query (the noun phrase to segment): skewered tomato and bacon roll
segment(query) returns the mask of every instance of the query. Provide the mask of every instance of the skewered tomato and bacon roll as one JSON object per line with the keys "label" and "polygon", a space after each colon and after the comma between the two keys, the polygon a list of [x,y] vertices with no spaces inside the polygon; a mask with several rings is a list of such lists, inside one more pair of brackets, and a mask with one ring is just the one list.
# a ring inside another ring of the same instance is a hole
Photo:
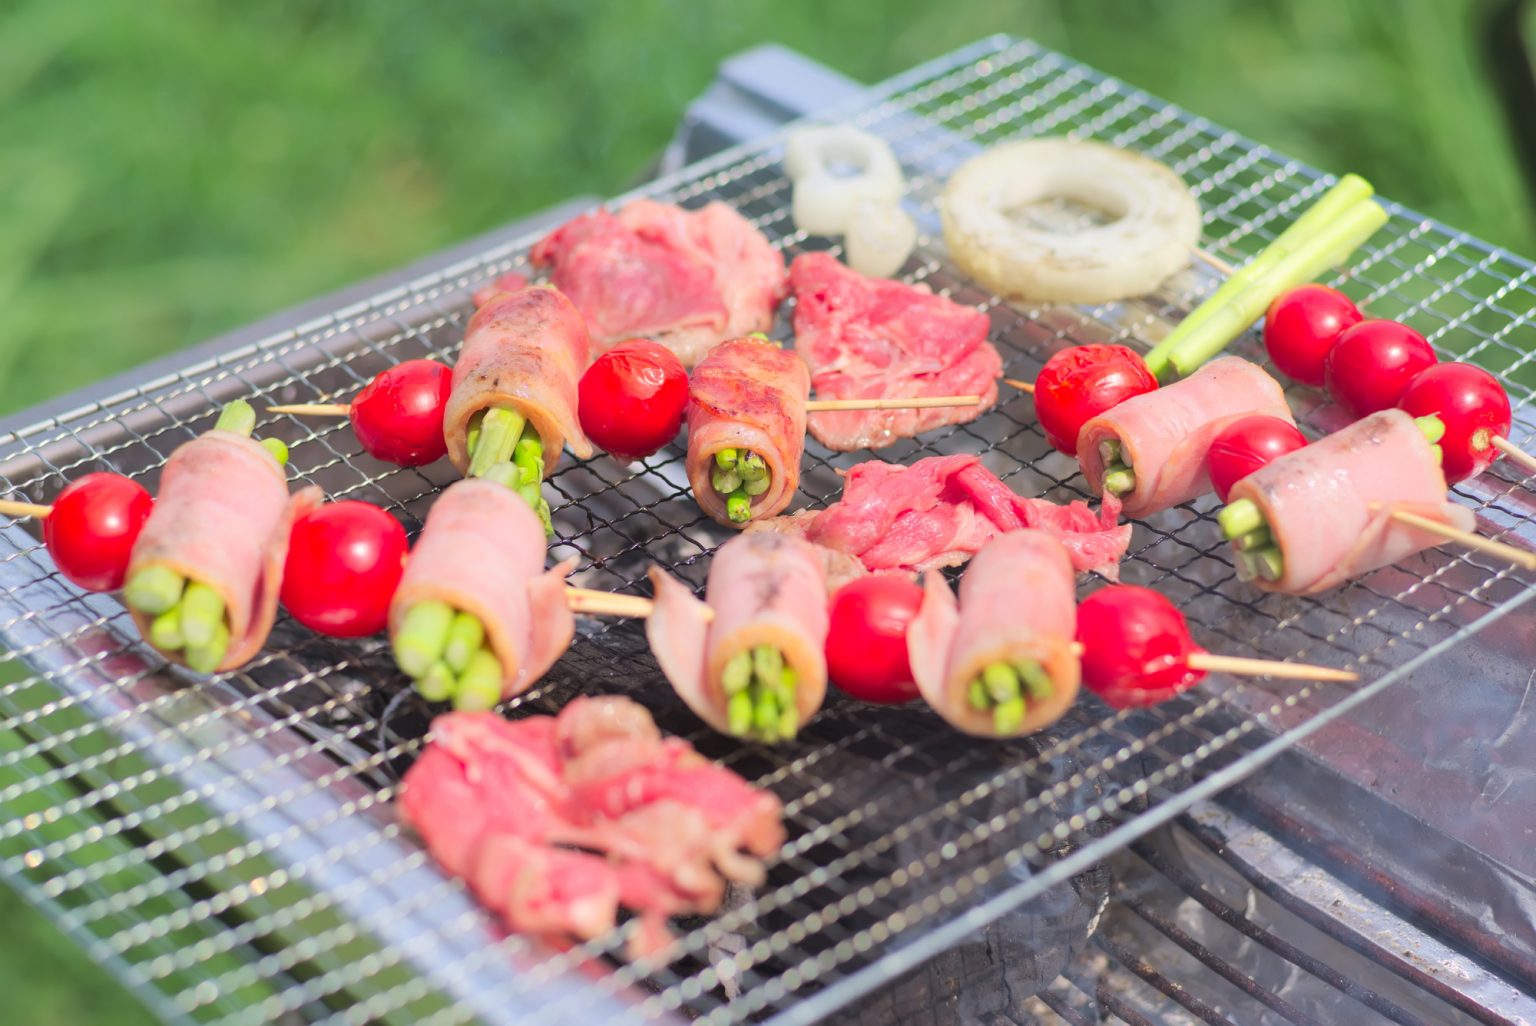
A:
{"label": "skewered tomato and bacon roll", "polygon": [[979,405],[914,409],[819,412],[810,415],[810,433],[826,447],[841,451],[878,448],[938,427],[972,421],[995,405],[1003,361],[988,337],[991,322],[985,313],[931,292],[927,287],[860,275],[824,252],[797,256],[789,272],[796,298],[795,318],[796,349],[810,368],[818,399],[906,398],[962,394],[981,395]]}
{"label": "skewered tomato and bacon roll", "polygon": [[698,503],[707,514],[723,525],[740,527],[752,520],[775,516],[789,504],[797,488],[806,427],[806,407],[810,385],[809,371],[798,356],[762,339],[744,338],[726,341],[709,353],[693,370],[689,399],[687,473]]}
{"label": "skewered tomato and bacon roll", "polygon": [[1077,457],[1092,490],[1119,496],[1126,516],[1143,517],[1194,499],[1211,490],[1206,456],[1215,437],[1234,420],[1259,413],[1295,424],[1280,385],[1260,367],[1239,357],[1222,357],[1204,366],[1188,378],[1130,398],[1085,423],[1078,438]]}
{"label": "skewered tomato and bacon roll", "polygon": [[1229,503],[1218,516],[1223,533],[1236,544],[1239,574],[1267,591],[1312,595],[1441,543],[1441,538],[1393,519],[1393,511],[1405,510],[1463,530],[1471,530],[1476,522],[1472,511],[1446,500],[1447,487],[1437,448],[1426,436],[1425,427],[1404,411],[1393,409],[1375,413],[1315,442],[1280,457],[1233,485]]}
{"label": "skewered tomato and bacon roll", "polygon": [[600,208],[580,216],[549,233],[529,254],[535,267],[551,267],[551,282],[569,296],[586,320],[599,351],[634,336],[651,337],[675,352],[685,365],[692,366],[720,341],[771,328],[775,309],[786,293],[786,273],[782,258],[763,235],[730,206],[716,200],[695,211],[646,199],[632,200],[615,214]]}
{"label": "skewered tomato and bacon roll", "polygon": [[715,554],[706,581],[706,601],[700,601],[691,590],[655,566],[651,571],[656,603],[645,628],[653,653],[676,692],[699,717],[721,733],[769,742],[793,738],[801,725],[814,715],[824,700],[827,679],[824,649],[829,620],[824,561],[804,539],[766,532],[741,535],[726,542]]}
{"label": "skewered tomato and bacon roll", "polygon": [[287,448],[273,439],[261,444],[249,437],[255,422],[254,410],[242,400],[227,406],[214,429],[176,448],[162,472],[158,497],[134,545],[129,561],[124,597],[140,633],[164,656],[199,672],[230,670],[247,662],[265,645],[275,619],[292,521],[322,503],[322,490],[312,486],[290,496],[284,469]]}
{"label": "skewered tomato and bacon roll", "polygon": [[454,482],[433,504],[391,603],[389,621],[395,657],[401,669],[414,679],[423,696],[436,701],[451,699],[459,709],[483,709],[527,689],[568,649],[574,634],[574,620],[565,595],[565,578],[575,564],[574,559],[545,570],[546,540],[540,520],[516,493],[490,479]]}
{"label": "skewered tomato and bacon roll", "polygon": [[556,464],[565,445],[583,460],[594,455],[578,419],[578,382],[589,361],[591,342],[583,319],[571,301],[552,287],[537,286],[495,293],[473,315],[453,373],[452,390],[444,413],[444,433],[451,462],[468,477],[484,477],[494,465],[515,465],[515,488],[547,522],[548,509],[540,494],[540,483]]}
{"label": "skewered tomato and bacon roll", "polygon": [[398,810],[446,871],[467,881],[476,895],[514,931],[536,935],[561,947],[614,930],[621,905],[640,914],[640,928],[630,936],[631,957],[658,953],[672,939],[665,920],[672,915],[713,913],[719,906],[728,880],[754,887],[764,879],[762,860],[784,843],[780,800],[701,756],[682,739],[662,737],[645,709],[622,697],[575,698],[556,717],[534,716],[510,722],[488,712],[444,714],[432,722],[432,740],[403,779]]}
{"label": "skewered tomato and bacon roll", "polygon": [[1071,706],[1080,685],[1080,663],[1074,647],[1075,621],[1075,570],[1064,546],[1047,532],[1026,529],[1002,535],[987,543],[972,560],[961,580],[958,604],[942,574],[930,570],[925,577],[923,603],[908,629],[908,651],[915,682],[928,704],[955,728],[980,737],[1014,737],[1033,732],[1057,720]]}

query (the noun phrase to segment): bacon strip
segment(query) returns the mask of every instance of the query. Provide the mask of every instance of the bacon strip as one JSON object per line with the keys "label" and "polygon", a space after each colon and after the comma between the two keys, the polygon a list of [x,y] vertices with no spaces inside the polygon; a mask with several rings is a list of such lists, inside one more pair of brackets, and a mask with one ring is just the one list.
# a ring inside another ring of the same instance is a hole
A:
{"label": "bacon strip", "polygon": [[1211,492],[1207,457],[1214,438],[1233,421],[1251,415],[1269,415],[1295,424],[1281,386],[1258,365],[1231,355],[1210,362],[1190,377],[1125,401],[1086,423],[1079,436],[1077,457],[1092,491],[1101,493],[1104,470],[1098,443],[1113,438],[1118,439],[1135,472],[1136,489],[1121,497],[1127,517],[1144,517]]}
{"label": "bacon strip", "polygon": [[545,571],[546,538],[539,519],[522,499],[501,485],[479,480],[467,480],[453,483],[434,503],[390,605],[390,633],[397,631],[407,612],[419,602],[436,600],[477,616],[484,624],[487,640],[503,669],[502,698],[525,692],[567,649],[574,635],[574,619],[564,594],[565,578],[576,563],[573,559]]}
{"label": "bacon strip", "polygon": [[462,474],[469,467],[467,436],[470,419],[477,413],[492,407],[510,407],[522,413],[539,435],[545,449],[546,475],[553,470],[565,445],[582,460],[592,457],[594,450],[582,432],[577,413],[579,379],[589,363],[591,342],[580,314],[565,296],[550,287],[536,286],[513,292],[496,292],[473,314],[453,375],[452,391],[445,412],[444,432],[450,459]]}
{"label": "bacon strip", "polygon": [[1334,588],[1349,580],[1441,543],[1442,538],[1392,520],[1393,510],[1404,509],[1467,531],[1476,526],[1473,512],[1446,499],[1447,487],[1438,459],[1410,414],[1394,409],[1372,414],[1299,450],[1288,453],[1235,484],[1228,499],[1251,499],[1263,511],[1284,560],[1284,573],[1278,582],[1254,581],[1262,589],[1293,594],[1310,594]]}
{"label": "bacon strip", "polygon": [[768,532],[741,534],[721,546],[713,558],[706,583],[707,605],[696,598],[691,590],[655,566],[649,572],[655,589],[655,606],[646,623],[647,638],[660,666],[676,692],[697,715],[717,731],[727,732],[727,698],[720,681],[726,663],[739,653],[759,645],[772,645],[783,652],[786,663],[797,671],[796,700],[800,723],[806,723],[820,708],[826,692],[825,642],[828,630],[828,599],[822,559],[804,539]]}
{"label": "bacon strip", "polygon": [[1030,658],[1040,663],[1052,679],[1054,690],[1049,700],[1027,702],[1025,719],[1012,737],[1034,732],[1058,720],[1073,703],[1080,683],[1080,664],[1073,648],[1075,629],[1075,572],[1066,550],[1055,538],[1042,531],[1022,530],[994,538],[974,557],[961,581],[959,605],[943,577],[933,570],[926,573],[924,600],[908,632],[908,649],[915,680],[925,700],[947,721],[962,731],[979,736],[998,736],[991,714],[974,709],[968,702],[969,683],[990,663]]}
{"label": "bacon strip", "polygon": [[691,378],[688,418],[687,473],[696,498],[703,511],[722,525],[741,528],[726,515],[726,500],[710,484],[715,452],[728,448],[751,450],[764,458],[772,477],[768,490],[752,499],[751,512],[753,520],[775,516],[789,504],[797,488],[806,427],[806,407],[810,386],[809,370],[798,356],[763,340],[746,338],[727,341],[715,348],[695,367]]}
{"label": "bacon strip", "polygon": [[[232,638],[218,671],[242,666],[264,646],[274,623],[292,521],[322,503],[321,489],[311,486],[289,497],[285,472],[262,446],[248,437],[214,429],[176,448],[165,465],[154,507],[134,547],[128,576],[152,565],[164,566],[187,579],[207,584],[223,598]],[[133,621],[146,639],[153,618],[132,610]],[[180,655],[166,654],[180,663]]]}

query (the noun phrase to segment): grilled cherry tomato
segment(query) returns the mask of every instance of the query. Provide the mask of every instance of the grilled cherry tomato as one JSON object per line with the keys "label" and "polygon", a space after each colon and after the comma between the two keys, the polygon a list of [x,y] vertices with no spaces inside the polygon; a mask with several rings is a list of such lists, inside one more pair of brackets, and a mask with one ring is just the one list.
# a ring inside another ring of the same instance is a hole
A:
{"label": "grilled cherry tomato", "polygon": [[1232,422],[1214,438],[1208,454],[1208,471],[1215,492],[1223,503],[1227,502],[1231,486],[1280,456],[1304,447],[1308,441],[1295,426],[1281,418],[1264,415],[1251,415]]}
{"label": "grilled cherry tomato", "polygon": [[633,339],[617,344],[597,358],[580,379],[578,412],[584,434],[595,444],[620,459],[631,460],[652,455],[678,435],[689,397],[688,376],[678,357],[659,343],[646,339]]}
{"label": "grilled cherry tomato", "polygon": [[839,589],[831,604],[829,632],[825,648],[829,677],[850,696],[870,703],[901,704],[918,697],[908,656],[907,630],[922,603],[923,589],[909,580],[885,576],[869,576],[852,581]]}
{"label": "grilled cherry tomato", "polygon": [[1482,473],[1500,453],[1492,444],[1493,437],[1507,437],[1511,429],[1512,413],[1508,395],[1496,377],[1480,367],[1458,363],[1446,363],[1428,367],[1413,378],[1398,405],[1413,416],[1437,415],[1445,425],[1445,433],[1439,443],[1442,451],[1442,466],[1448,482],[1453,483]]}
{"label": "grilled cherry tomato", "polygon": [[1285,292],[1270,305],[1265,319],[1263,338],[1268,354],[1277,368],[1292,379],[1307,385],[1322,386],[1325,380],[1325,359],[1329,350],[1343,332],[1362,320],[1362,314],[1353,302],[1340,292],[1322,285],[1309,284]]}
{"label": "grilled cherry tomato", "polygon": [[152,496],[140,484],[116,474],[100,472],[83,476],[66,487],[55,500],[43,522],[44,543],[61,573],[74,584],[91,591],[113,591],[123,586],[132,549],[153,506]]}
{"label": "grilled cherry tomato", "polygon": [[1047,361],[1036,379],[1034,395],[1036,414],[1050,444],[1060,451],[1076,456],[1078,435],[1086,422],[1127,399],[1157,389],[1157,381],[1138,354],[1124,345],[1088,344],[1060,350]]}
{"label": "grilled cherry tomato", "polygon": [[1364,320],[1343,332],[1328,353],[1325,362],[1325,379],[1328,392],[1339,406],[1359,418],[1395,406],[1414,377],[1438,361],[1433,348],[1419,333],[1397,322],[1386,320]]}
{"label": "grilled cherry tomato", "polygon": [[1195,684],[1206,674],[1187,665],[1191,656],[1205,651],[1192,640],[1182,613],[1166,598],[1152,589],[1128,585],[1111,585],[1096,591],[1078,606],[1076,640],[1085,647],[1081,662],[1082,683],[1111,705],[1120,708],[1149,705],[1171,698]]}
{"label": "grilled cherry tomato", "polygon": [[402,466],[420,466],[434,462],[445,455],[444,414],[452,386],[452,369],[432,360],[420,359],[403,362],[380,373],[355,397],[350,408],[350,418],[356,435],[365,450],[377,459]]}
{"label": "grilled cherry tomato", "polygon": [[408,549],[406,534],[399,521],[375,505],[354,499],[322,505],[296,520],[292,528],[280,596],[284,606],[296,620],[319,633],[337,637],[362,637],[385,629],[390,602],[401,578]]}

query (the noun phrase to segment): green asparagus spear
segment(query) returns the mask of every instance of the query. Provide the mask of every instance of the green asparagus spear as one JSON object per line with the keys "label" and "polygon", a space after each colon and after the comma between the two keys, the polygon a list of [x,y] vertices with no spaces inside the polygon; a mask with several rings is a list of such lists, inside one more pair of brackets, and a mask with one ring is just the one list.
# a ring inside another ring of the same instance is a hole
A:
{"label": "green asparagus spear", "polygon": [[1123,463],[1121,442],[1117,439],[1107,439],[1099,443],[1099,452],[1101,461],[1106,467],[1118,463]]}
{"label": "green asparagus spear", "polygon": [[245,400],[237,399],[224,406],[215,424],[214,429],[241,435],[249,436],[255,428],[256,414],[252,406]]}
{"label": "green asparagus spear", "polygon": [[1051,697],[1054,693],[1054,684],[1049,674],[1036,660],[1018,660],[1014,665],[1028,699],[1034,701],[1042,701]]}
{"label": "green asparagus spear", "polygon": [[188,583],[181,601],[181,628],[187,649],[205,648],[211,645],[218,630],[225,620],[225,606],[223,598],[212,588],[200,582],[193,581]]}
{"label": "green asparagus spear", "polygon": [[531,425],[524,429],[523,434],[514,447],[512,459],[522,474],[522,483],[539,483],[543,480],[545,467],[543,442]]}
{"label": "green asparagus spear", "polygon": [[1020,694],[1020,684],[1016,671],[1006,663],[992,663],[984,668],[981,676],[988,694],[994,702],[1000,704],[1016,697]]}
{"label": "green asparagus spear", "polygon": [[761,476],[748,480],[744,480],[741,486],[742,491],[748,496],[755,497],[764,493],[768,490],[771,484],[771,477],[765,473]]}
{"label": "green asparagus spear", "polygon": [[734,448],[725,448],[715,451],[714,458],[716,467],[723,470],[733,469],[737,464],[739,456],[738,450]]}
{"label": "green asparagus spear", "polygon": [[434,702],[446,701],[454,694],[457,684],[453,671],[446,662],[441,660],[436,662],[416,681],[415,688],[424,699]]}
{"label": "green asparagus spear", "polygon": [[268,437],[261,440],[260,445],[269,452],[280,467],[286,466],[289,458],[289,447],[280,439]]}
{"label": "green asparagus spear", "polygon": [[186,581],[181,576],[168,568],[160,565],[153,565],[138,570],[127,580],[124,591],[124,599],[130,608],[148,615],[159,615],[177,606],[181,600]]}
{"label": "green asparagus spear", "polygon": [[154,647],[164,652],[173,652],[181,650],[185,644],[180,625],[180,610],[178,605],[157,616],[151,623],[149,640]]}
{"label": "green asparagus spear", "polygon": [[502,462],[489,467],[480,479],[500,485],[514,491],[518,491],[522,483],[522,472],[516,465],[510,462]]}
{"label": "green asparagus spear", "polygon": [[1217,515],[1218,523],[1225,539],[1230,540],[1267,526],[1263,513],[1251,499],[1238,499],[1226,505]]}
{"label": "green asparagus spear", "polygon": [[443,651],[443,662],[454,672],[463,672],[476,652],[482,648],[485,642],[485,628],[479,618],[470,613],[460,611],[454,615],[449,628]]}
{"label": "green asparagus spear", "polygon": [[492,709],[501,698],[502,670],[499,660],[488,650],[482,648],[471,660],[465,671],[459,676],[457,689],[453,697],[454,709],[461,711],[482,711]]}
{"label": "green asparagus spear", "polygon": [[405,615],[393,642],[393,646],[396,662],[407,675],[416,678],[423,676],[435,661],[441,659],[455,612],[446,603],[438,601],[426,601],[413,606]]}
{"label": "green asparagus spear", "polygon": [[1103,488],[1115,495],[1122,495],[1134,491],[1136,487],[1136,479],[1133,471],[1122,466],[1106,473],[1103,478]]}
{"label": "green asparagus spear", "polygon": [[1000,734],[1014,734],[1024,722],[1026,710],[1026,700],[1022,697],[1017,697],[998,704],[993,711],[994,730]]}
{"label": "green asparagus spear", "polygon": [[751,518],[751,500],[747,493],[743,490],[738,489],[727,496],[726,504],[727,518],[734,523],[748,523]]}
{"label": "green asparagus spear", "polygon": [[227,624],[220,620],[213,634],[204,644],[195,644],[189,641],[183,653],[183,657],[188,667],[196,672],[203,673],[212,673],[224,658],[230,641],[230,632]]}
{"label": "green asparagus spear", "polygon": [[517,442],[523,431],[526,421],[521,412],[503,407],[495,407],[486,411],[477,445],[471,456],[471,462],[466,477],[480,477],[491,467],[498,463],[510,461]]}
{"label": "green asparagus spear", "polygon": [[755,705],[750,691],[742,690],[731,695],[727,707],[729,732],[734,736],[744,737],[751,731]]}
{"label": "green asparagus spear", "polygon": [[991,707],[991,698],[981,677],[977,676],[970,681],[968,688],[968,701],[971,707],[978,710],[985,711]]}
{"label": "green asparagus spear", "polygon": [[728,695],[735,695],[746,690],[752,681],[753,671],[753,659],[750,651],[743,651],[730,659],[722,671],[722,687]]}
{"label": "green asparagus spear", "polygon": [[711,474],[711,484],[715,491],[727,496],[742,486],[742,479],[740,474],[736,469],[724,470],[716,467]]}

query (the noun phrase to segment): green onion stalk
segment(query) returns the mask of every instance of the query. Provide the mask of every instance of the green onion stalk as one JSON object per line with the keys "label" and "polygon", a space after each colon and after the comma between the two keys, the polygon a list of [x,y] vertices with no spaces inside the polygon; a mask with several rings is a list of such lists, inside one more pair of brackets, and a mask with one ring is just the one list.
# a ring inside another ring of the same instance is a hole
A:
{"label": "green onion stalk", "polygon": [[727,697],[728,732],[734,736],[771,743],[795,738],[799,725],[796,697],[797,672],[785,660],[781,651],[770,645],[760,645],[739,653],[726,663],[720,682]]}
{"label": "green onion stalk", "polygon": [[501,700],[502,664],[491,649],[482,621],[471,613],[454,609],[445,602],[432,600],[418,603],[406,612],[392,640],[393,651],[397,664],[413,681],[413,686],[422,697],[433,702],[451,701],[455,709],[462,711],[484,711],[492,708]]}
{"label": "green onion stalk", "polygon": [[1037,660],[1024,658],[990,663],[968,684],[967,701],[973,710],[991,714],[995,731],[1000,735],[1015,734],[1025,721],[1029,701],[1044,701],[1054,694],[1054,686],[1049,674]]}
{"label": "green onion stalk", "polygon": [[473,415],[468,428],[467,439],[470,461],[466,476],[490,480],[509,488],[523,498],[538,515],[547,535],[554,534],[549,505],[542,494],[545,463],[543,443],[537,431],[519,411],[505,407],[493,407]]}
{"label": "green onion stalk", "polygon": [[[128,607],[150,619],[148,639],[155,648],[168,655],[179,655],[188,667],[203,674],[214,671],[225,658],[232,637],[224,598],[208,584],[190,579],[159,563],[139,568],[124,584],[124,600]],[[254,408],[244,400],[234,400],[222,409],[213,430],[250,437],[257,423]],[[287,463],[288,449],[280,440],[268,438],[260,443],[281,467]]]}
{"label": "green onion stalk", "polygon": [[1253,324],[1279,295],[1341,264],[1389,219],[1385,209],[1371,198],[1374,192],[1369,182],[1355,175],[1347,175],[1246,265],[1234,273],[1211,297],[1194,310],[1144,357],[1149,370],[1163,383],[1186,376],[1215,356]]}
{"label": "green onion stalk", "polygon": [[711,473],[711,487],[725,499],[728,518],[734,523],[747,523],[751,518],[751,499],[766,492],[771,484],[771,474],[762,456],[749,450],[726,448],[715,451]]}
{"label": "green onion stalk", "polygon": [[1123,452],[1122,443],[1117,437],[1099,442],[1099,453],[1103,469],[1101,481],[1104,490],[1119,496],[1133,492],[1136,487],[1135,471],[1128,453]]}

